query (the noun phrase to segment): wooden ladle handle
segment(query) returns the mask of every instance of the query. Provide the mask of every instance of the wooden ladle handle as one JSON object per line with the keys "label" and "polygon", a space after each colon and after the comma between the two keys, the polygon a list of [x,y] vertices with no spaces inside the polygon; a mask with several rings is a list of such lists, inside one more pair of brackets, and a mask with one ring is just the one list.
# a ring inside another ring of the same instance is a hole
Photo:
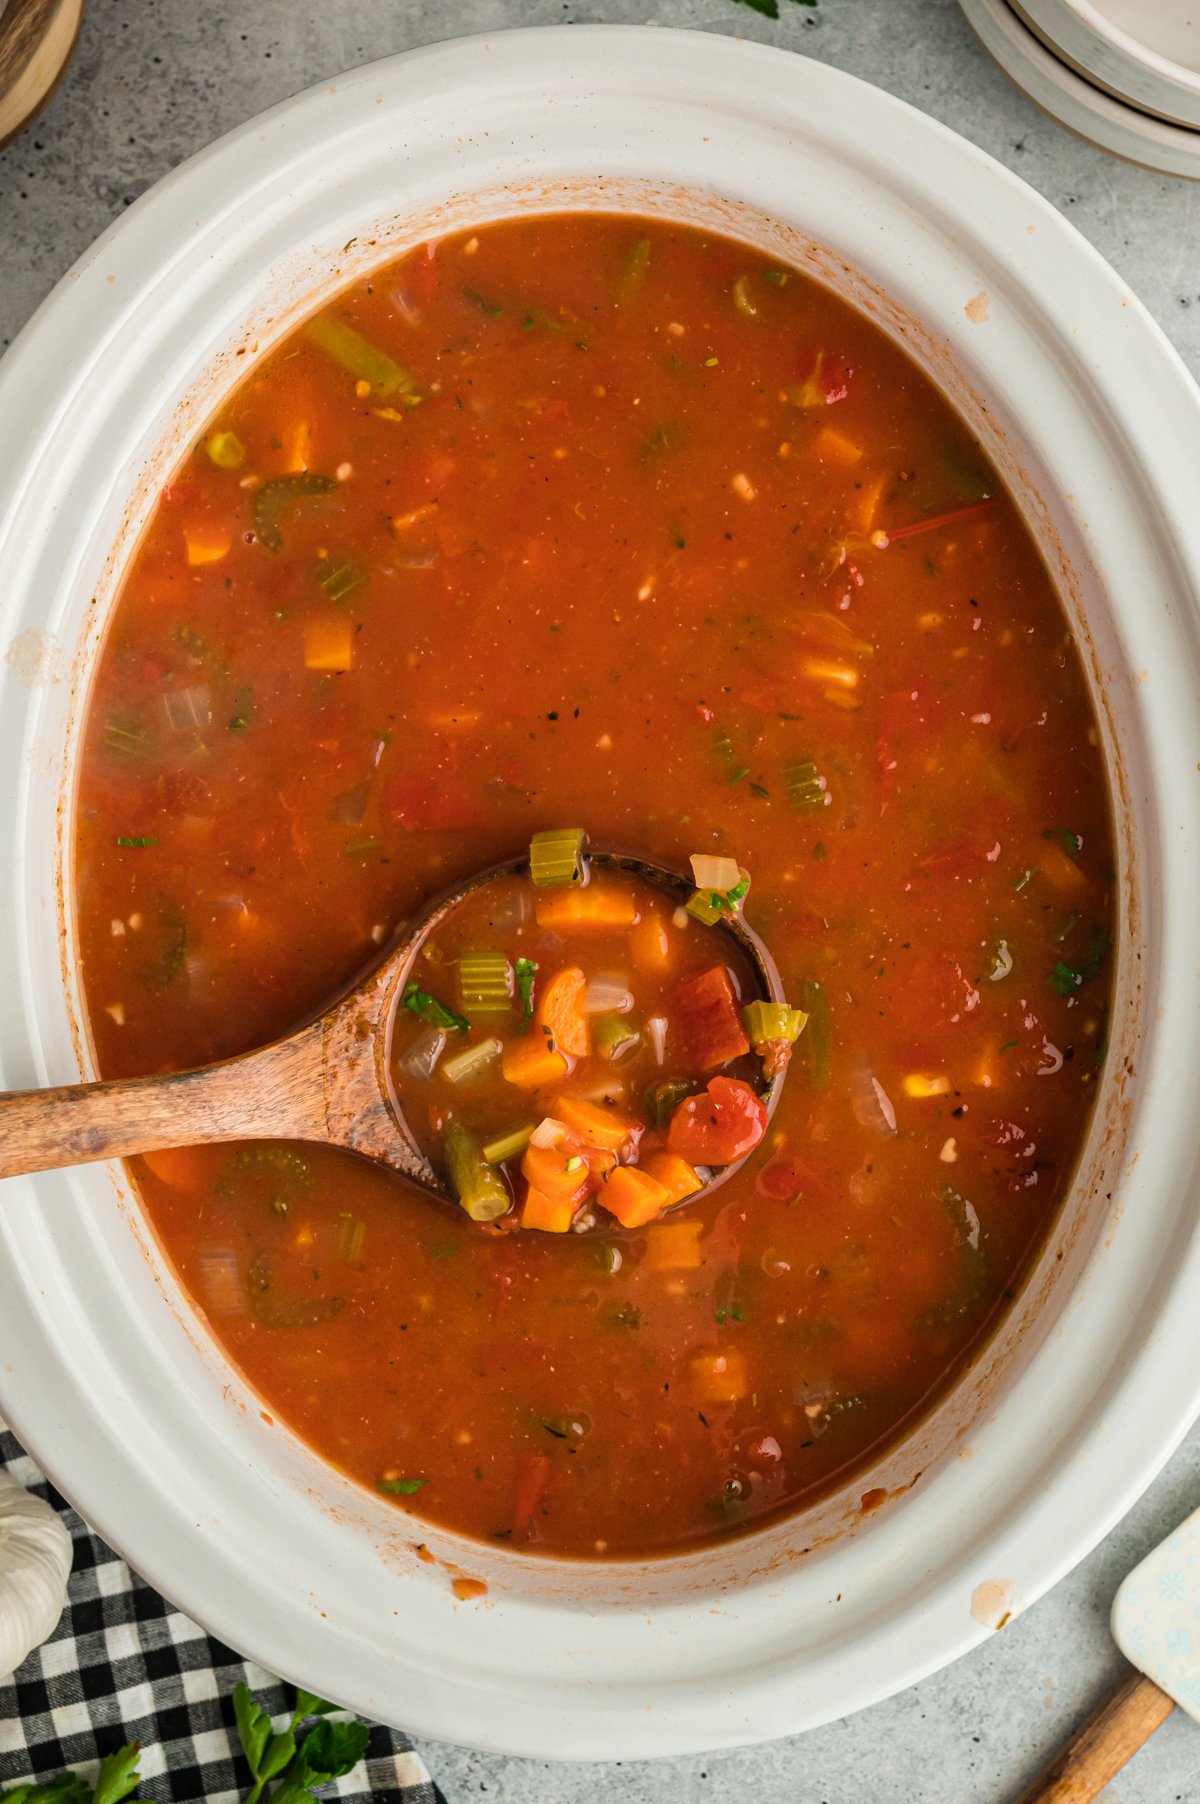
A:
{"label": "wooden ladle handle", "polygon": [[1043,1773],[1013,1804],[1090,1804],[1166,1719],[1174,1708],[1173,1700],[1145,1675],[1131,1669]]}
{"label": "wooden ladle handle", "polygon": [[320,1028],[315,1027],[257,1051],[196,1070],[22,1092],[0,1093],[0,1177],[171,1147],[238,1139],[312,1137],[322,1096]]}

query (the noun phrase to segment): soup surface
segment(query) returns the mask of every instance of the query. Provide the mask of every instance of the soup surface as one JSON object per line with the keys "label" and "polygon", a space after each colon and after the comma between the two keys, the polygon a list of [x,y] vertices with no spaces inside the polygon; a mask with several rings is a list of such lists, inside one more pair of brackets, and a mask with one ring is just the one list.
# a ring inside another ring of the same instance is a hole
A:
{"label": "soup surface", "polygon": [[[695,852],[733,858],[754,877],[744,914],[775,954],[788,999],[809,1014],[766,1136],[738,1173],[639,1230],[493,1233],[342,1153],[290,1144],[186,1150],[133,1163],[147,1212],[199,1310],[268,1406],[341,1468],[413,1515],[540,1552],[615,1554],[681,1547],[800,1507],[936,1395],[1002,1305],[1070,1180],[1104,1051],[1113,874],[1106,782],[1078,655],[1035,547],[979,449],[929,380],[870,324],[825,290],[737,244],[658,222],[570,215],[510,222],[428,244],[355,284],[248,372],[162,495],[124,585],[95,679],[77,800],[78,931],[98,1066],[112,1077],[215,1060],[274,1037],[320,1006],[423,899],[566,825],[684,871]],[[514,1120],[547,1114],[555,1092],[513,1088]]]}

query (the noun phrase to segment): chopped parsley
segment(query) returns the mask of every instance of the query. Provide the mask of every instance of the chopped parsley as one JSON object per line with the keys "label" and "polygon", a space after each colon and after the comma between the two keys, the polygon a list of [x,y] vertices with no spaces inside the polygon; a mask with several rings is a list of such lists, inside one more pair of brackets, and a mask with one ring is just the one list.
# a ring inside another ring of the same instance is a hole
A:
{"label": "chopped parsley", "polygon": [[537,961],[524,957],[517,957],[513,966],[517,993],[521,1006],[521,1014],[517,1030],[522,1033],[533,1019],[533,996],[535,980],[538,969]]}
{"label": "chopped parsley", "polygon": [[409,983],[403,992],[402,1001],[404,1007],[419,1018],[431,1025],[445,1030],[456,1029],[465,1033],[470,1031],[471,1024],[468,1019],[454,1012],[424,990],[415,981]]}
{"label": "chopped parsley", "polygon": [[157,836],[147,835],[137,835],[133,836],[118,836],[115,843],[120,847],[140,848],[153,846],[159,843]]}
{"label": "chopped parsley", "polygon": [[423,1478],[393,1477],[382,1477],[376,1480],[377,1490],[390,1495],[415,1495],[428,1481]]}
{"label": "chopped parsley", "polygon": [[1054,993],[1062,997],[1070,997],[1097,976],[1103,964],[1109,948],[1109,934],[1105,928],[1097,927],[1093,933],[1086,952],[1076,966],[1061,960],[1056,962],[1048,975],[1048,982]]}
{"label": "chopped parsley", "polygon": [[1072,858],[1077,858],[1082,850],[1082,838],[1071,830],[1059,827],[1045,829],[1042,837],[1048,840],[1055,840],[1059,843],[1066,854]]}

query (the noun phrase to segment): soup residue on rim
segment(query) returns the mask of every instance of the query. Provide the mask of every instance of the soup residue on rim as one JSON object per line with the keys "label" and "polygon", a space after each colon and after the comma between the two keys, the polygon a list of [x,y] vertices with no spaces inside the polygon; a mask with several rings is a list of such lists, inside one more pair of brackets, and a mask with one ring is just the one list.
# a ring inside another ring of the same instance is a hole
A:
{"label": "soup residue on rim", "polygon": [[[721,1188],[680,1198],[664,1221],[596,1233],[487,1234],[348,1155],[267,1143],[149,1155],[133,1166],[148,1217],[211,1331],[267,1404],[323,1456],[412,1515],[538,1553],[639,1554],[689,1546],[802,1508],[940,1394],[1003,1308],[1070,1183],[1105,1047],[1114,879],[1107,783],[1079,656],[1032,538],[980,449],[928,378],[872,325],[825,289],[735,242],[658,221],[576,214],[499,223],[422,246],[351,286],[262,360],[227,398],[165,490],[127,573],[93,682],[75,815],[79,946],[97,1062],[105,1077],[198,1064],[268,1041],[319,1005],[422,900],[566,822],[665,865],[711,853],[753,873],[744,907],[807,1021],[763,1143]],[[514,1086],[514,1127],[552,1114],[554,1090]]]}

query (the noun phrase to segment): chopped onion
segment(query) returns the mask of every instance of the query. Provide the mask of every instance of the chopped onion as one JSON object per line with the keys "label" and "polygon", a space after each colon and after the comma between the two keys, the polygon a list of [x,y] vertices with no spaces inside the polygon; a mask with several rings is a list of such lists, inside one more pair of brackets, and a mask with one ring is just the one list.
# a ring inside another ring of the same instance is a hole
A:
{"label": "chopped onion", "polygon": [[710,855],[692,855],[690,861],[696,886],[700,890],[725,894],[739,885],[742,880],[741,872],[735,860],[731,857]]}
{"label": "chopped onion", "polygon": [[398,1063],[401,1070],[411,1077],[426,1081],[431,1078],[445,1048],[447,1036],[441,1029],[428,1028],[416,1038]]}
{"label": "chopped onion", "polygon": [[210,691],[207,684],[197,684],[184,689],[164,692],[162,699],[169,726],[176,731],[192,731],[209,726],[212,718],[212,712]]}
{"label": "chopped onion", "polygon": [[502,936],[520,930],[528,921],[532,912],[530,897],[526,885],[514,885],[493,910],[488,914],[489,926],[495,935]]}
{"label": "chopped onion", "polygon": [[859,1066],[853,1082],[851,1095],[854,1114],[860,1125],[887,1134],[896,1134],[897,1126],[894,1108],[886,1092],[867,1065]]}
{"label": "chopped onion", "polygon": [[552,1117],[545,1117],[535,1128],[530,1138],[530,1144],[543,1149],[553,1149],[562,1145],[573,1137],[571,1129],[564,1123]]}
{"label": "chopped onion", "polygon": [[391,291],[391,300],[397,312],[409,327],[419,330],[421,323],[421,313],[415,306],[407,290],[396,288]]}
{"label": "chopped onion", "polygon": [[335,797],[330,809],[329,819],[338,824],[358,827],[363,823],[372,787],[372,779],[369,777]]}
{"label": "chopped onion", "polygon": [[660,1066],[664,1065],[668,1023],[665,1017],[653,1016],[645,1021],[645,1030],[654,1051],[656,1063]]}
{"label": "chopped onion", "polygon": [[629,1012],[634,1007],[634,997],[624,973],[597,973],[587,984],[582,1005],[584,1014],[614,1013],[621,1014]]}
{"label": "chopped onion", "polygon": [[222,1249],[203,1252],[199,1259],[199,1290],[208,1315],[226,1317],[244,1313],[248,1306],[247,1298],[240,1280],[237,1257],[233,1250]]}

